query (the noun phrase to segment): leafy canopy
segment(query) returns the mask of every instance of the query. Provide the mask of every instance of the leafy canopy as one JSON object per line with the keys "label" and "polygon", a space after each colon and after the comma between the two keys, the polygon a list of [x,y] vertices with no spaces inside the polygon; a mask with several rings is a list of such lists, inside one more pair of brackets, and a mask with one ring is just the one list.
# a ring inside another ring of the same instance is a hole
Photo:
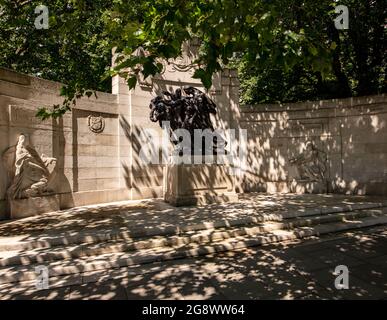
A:
{"label": "leafy canopy", "polygon": [[[247,61],[265,64],[268,60],[287,71],[298,63],[310,66],[314,70],[323,74],[328,73],[330,66],[328,62],[334,46],[329,39],[322,39],[317,19],[323,13],[328,17],[334,8],[330,0],[321,2],[308,1],[302,5],[302,11],[307,13],[308,21],[298,21],[291,8],[298,9],[296,0],[279,0],[275,1],[261,0],[256,1],[246,0],[231,1],[227,0],[158,0],[154,1],[142,1],[138,9],[124,1],[115,1],[115,5],[106,15],[106,24],[112,43],[117,49],[117,53],[122,53],[112,74],[120,74],[128,80],[129,85],[133,87],[139,74],[145,77],[158,73],[161,67],[157,62],[158,58],[167,59],[177,57],[181,52],[182,43],[197,37],[201,42],[200,53],[196,63],[198,67],[193,77],[200,79],[206,88],[210,87],[213,73],[229,63],[232,57],[239,52]],[[139,47],[142,47],[148,55],[141,57],[130,55]],[[142,14],[137,21],[133,20],[134,10],[140,10]],[[125,70],[132,67],[130,73]]]}
{"label": "leafy canopy", "polygon": [[[242,98],[248,102],[258,102],[306,99],[310,97],[317,97],[323,93],[345,95],[375,92],[382,89],[385,82],[384,28],[384,9],[380,2],[371,0],[343,0],[341,4],[347,4],[351,11],[350,30],[338,31],[333,27],[334,8],[338,3],[331,0],[312,1],[284,0],[110,0],[61,0],[50,1],[50,30],[35,30],[33,26],[33,8],[40,2],[32,0],[0,0],[1,44],[0,54],[6,65],[67,83],[61,92],[65,99],[62,106],[55,106],[52,110],[40,109],[39,114],[42,118],[59,116],[70,109],[79,97],[93,94],[89,89],[108,90],[107,83],[112,75],[119,75],[125,78],[130,88],[135,86],[139,77],[147,78],[161,71],[160,59],[177,58],[181,53],[182,44],[193,39],[200,39],[200,48],[194,77],[200,79],[206,88],[211,87],[213,74],[225,66],[234,66],[239,69],[242,85]],[[115,66],[106,73],[105,68],[110,65],[110,52],[114,48],[116,55]],[[134,54],[140,46],[145,55]],[[337,87],[339,92],[329,91],[328,87]],[[18,48],[16,55],[13,48]],[[104,74],[104,81],[99,79]]]}
{"label": "leafy canopy", "polygon": [[[337,98],[375,94],[387,91],[386,70],[387,44],[385,24],[386,13],[384,1],[356,0],[342,0],[338,3],[346,5],[349,9],[349,30],[337,30],[334,26],[332,16],[326,13],[325,9],[319,14],[312,14],[303,6],[296,6],[294,1],[284,1],[284,6],[289,9],[284,20],[289,22],[294,21],[305,29],[316,40],[320,39],[329,46],[330,52],[326,60],[328,65],[327,72],[321,73],[315,66],[300,59],[290,68],[284,67],[274,59],[275,55],[269,54],[267,59],[250,60],[244,55],[238,56],[231,64],[238,69],[241,83],[241,100],[246,103],[280,102]],[[310,54],[320,57],[312,43],[307,47]],[[316,13],[321,9],[316,8]],[[318,59],[314,61],[318,63]]]}

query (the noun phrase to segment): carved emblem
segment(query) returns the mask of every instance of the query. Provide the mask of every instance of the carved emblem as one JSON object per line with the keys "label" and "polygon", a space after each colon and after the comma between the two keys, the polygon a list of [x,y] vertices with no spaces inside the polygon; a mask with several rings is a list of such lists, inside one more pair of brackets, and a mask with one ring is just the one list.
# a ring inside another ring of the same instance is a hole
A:
{"label": "carved emblem", "polygon": [[289,160],[290,164],[294,165],[297,167],[301,180],[314,182],[317,181],[325,181],[325,174],[327,170],[326,161],[327,163],[327,154],[323,151],[318,149],[313,141],[307,141],[305,149],[299,156]]}
{"label": "carved emblem", "polygon": [[194,62],[198,56],[199,46],[200,48],[200,42],[196,39],[184,43],[182,46],[182,55],[172,60],[169,60],[168,63],[172,65],[172,69],[171,72],[187,72],[192,70],[198,66],[198,64]]}
{"label": "carved emblem", "polygon": [[101,116],[96,117],[90,115],[88,118],[88,124],[90,131],[94,132],[95,133],[101,133],[104,131],[105,125],[105,119]]}

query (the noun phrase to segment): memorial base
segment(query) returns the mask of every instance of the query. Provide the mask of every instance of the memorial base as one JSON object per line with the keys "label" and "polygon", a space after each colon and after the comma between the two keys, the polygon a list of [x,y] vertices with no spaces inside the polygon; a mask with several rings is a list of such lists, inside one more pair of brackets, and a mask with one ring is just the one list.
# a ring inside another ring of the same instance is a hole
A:
{"label": "memorial base", "polygon": [[11,219],[18,219],[41,214],[60,210],[60,199],[59,195],[48,195],[50,196],[33,197],[25,199],[16,199],[10,201],[10,215]]}
{"label": "memorial base", "polygon": [[290,192],[300,194],[310,193],[319,194],[327,193],[328,192],[327,183],[324,181],[315,181],[317,182],[298,180],[299,181],[293,180],[290,184]]}
{"label": "memorial base", "polygon": [[215,203],[232,202],[238,201],[238,196],[234,189],[234,181],[235,177],[232,175],[231,168],[228,164],[213,163],[209,164],[202,164],[169,164],[165,167],[164,182],[164,200],[174,206],[180,206],[199,205]]}

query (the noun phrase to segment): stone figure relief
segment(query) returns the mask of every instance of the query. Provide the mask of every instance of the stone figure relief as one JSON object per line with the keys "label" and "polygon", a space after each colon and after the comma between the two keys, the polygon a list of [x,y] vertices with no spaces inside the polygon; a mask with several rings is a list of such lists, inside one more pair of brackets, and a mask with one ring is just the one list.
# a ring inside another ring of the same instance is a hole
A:
{"label": "stone figure relief", "polygon": [[57,159],[48,157],[44,155],[39,156],[36,150],[31,146],[27,144],[25,134],[20,134],[17,145],[6,150],[3,155],[3,160],[8,171],[11,184],[7,191],[7,195],[9,199],[20,199],[41,196],[54,193],[51,187],[55,174],[55,170]]}
{"label": "stone figure relief", "polygon": [[313,141],[308,141],[306,144],[305,150],[298,156],[289,160],[290,164],[294,165],[297,167],[301,180],[313,182],[324,181],[327,168],[326,164],[327,160],[327,154],[323,151],[318,149]]}
{"label": "stone figure relief", "polygon": [[104,131],[105,125],[105,119],[101,116],[91,116],[91,114],[88,118],[88,126],[91,132],[92,131],[94,133],[101,133]]}

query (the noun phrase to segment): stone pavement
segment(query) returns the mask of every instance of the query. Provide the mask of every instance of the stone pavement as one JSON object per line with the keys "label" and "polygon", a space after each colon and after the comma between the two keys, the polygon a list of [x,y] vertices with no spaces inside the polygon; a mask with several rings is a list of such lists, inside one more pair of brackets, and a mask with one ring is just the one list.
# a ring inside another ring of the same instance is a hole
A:
{"label": "stone pavement", "polygon": [[292,194],[276,194],[270,195],[257,193],[241,194],[239,201],[235,203],[216,204],[203,206],[187,207],[172,207],[160,199],[119,202],[99,205],[80,207],[12,221],[0,221],[0,245],[4,242],[8,243],[13,238],[17,241],[31,241],[44,238],[56,237],[61,234],[69,236],[88,233],[92,234],[109,226],[109,230],[118,230],[127,229],[134,230],[161,229],[170,227],[174,228],[192,225],[222,221],[228,222],[233,221],[249,220],[253,217],[266,217],[276,215],[303,213],[329,213],[323,209],[329,210],[337,208],[338,213],[342,207],[352,207],[356,209],[378,202],[387,204],[387,197],[353,196],[325,194],[321,195],[309,194],[302,195]]}
{"label": "stone pavement", "polygon": [[[274,244],[216,255],[151,264],[141,267],[140,271],[133,275],[120,274],[115,278],[105,281],[102,278],[97,282],[38,291],[32,289],[0,291],[0,299],[387,299],[387,225],[343,233],[308,240]],[[333,271],[337,265],[346,265],[349,270],[349,290],[335,290]]]}

